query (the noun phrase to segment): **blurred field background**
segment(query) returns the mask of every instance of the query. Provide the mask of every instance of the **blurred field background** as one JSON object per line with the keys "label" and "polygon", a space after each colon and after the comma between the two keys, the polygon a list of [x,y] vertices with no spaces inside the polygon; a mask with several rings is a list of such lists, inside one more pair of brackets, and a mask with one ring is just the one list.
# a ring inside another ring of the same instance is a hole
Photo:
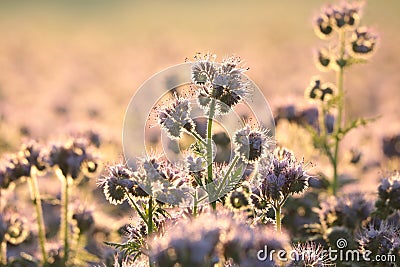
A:
{"label": "blurred field background", "polygon": [[[181,63],[196,52],[210,51],[221,57],[232,54],[240,55],[250,68],[248,74],[264,92],[273,110],[282,105],[307,106],[303,93],[313,75],[320,74],[314,65],[313,52],[322,44],[313,32],[312,25],[313,18],[326,1],[316,0],[299,1],[283,0],[277,1],[164,1],[139,2],[129,1],[44,1],[38,2],[2,1],[0,7],[0,154],[15,150],[26,136],[43,140],[78,130],[93,129],[99,132],[108,147],[104,154],[105,161],[112,161],[120,156],[122,128],[124,113],[131,97],[135,91],[147,78],[169,66]],[[348,71],[345,81],[348,96],[347,117],[382,115],[379,120],[367,128],[356,131],[345,140],[351,146],[357,146],[364,154],[364,161],[380,161],[383,157],[381,146],[381,138],[386,135],[400,133],[400,74],[399,28],[400,24],[400,2],[396,0],[367,1],[363,23],[371,26],[379,33],[380,39],[378,50],[370,64],[357,66]],[[313,161],[319,159],[307,146],[300,131],[284,123],[277,130],[277,139]],[[334,79],[333,74],[325,74],[325,79]]]}

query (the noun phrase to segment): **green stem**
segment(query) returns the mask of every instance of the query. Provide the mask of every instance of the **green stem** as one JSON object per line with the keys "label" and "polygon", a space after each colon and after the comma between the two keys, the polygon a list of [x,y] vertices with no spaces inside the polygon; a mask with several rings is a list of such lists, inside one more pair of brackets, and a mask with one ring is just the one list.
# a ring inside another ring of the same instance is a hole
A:
{"label": "green stem", "polygon": [[32,172],[30,177],[28,177],[28,183],[30,191],[32,201],[35,207],[37,219],[38,235],[39,243],[42,255],[42,261],[43,265],[47,265],[47,255],[45,246],[46,242],[45,229],[41,200],[40,193],[38,188],[38,184],[36,174]]}
{"label": "green stem", "polygon": [[[334,148],[333,163],[332,161],[333,167],[333,180],[331,190],[333,195],[337,195],[338,183],[338,167],[339,147],[341,139],[340,133],[342,128],[344,109],[344,87],[343,85],[344,67],[339,65],[339,69],[336,73],[337,84],[336,85],[338,89],[338,99],[339,97],[338,106],[338,113],[335,128],[335,139]],[[345,50],[345,31],[341,30],[339,33],[340,51],[339,59],[341,62],[344,58]]]}
{"label": "green stem", "polygon": [[68,261],[69,257],[69,249],[70,251],[69,244],[69,219],[70,221],[69,214],[69,204],[70,186],[72,182],[72,178],[69,176],[64,177],[61,173],[62,176],[61,179],[63,183],[62,189],[61,204],[62,202],[61,222],[62,226],[61,226],[63,242],[64,242],[64,250],[63,261],[64,265],[62,266],[67,266]]}
{"label": "green stem", "polygon": [[7,266],[7,242],[8,241],[4,240],[0,243],[0,266]]}
{"label": "green stem", "polygon": [[195,217],[197,216],[198,202],[198,194],[197,190],[196,190],[193,197],[193,216]]}
{"label": "green stem", "polygon": [[276,229],[278,233],[281,233],[281,207],[280,205],[276,205],[276,207],[274,207],[275,213],[276,225]]}
{"label": "green stem", "polygon": [[[213,163],[212,138],[212,131],[213,119],[215,112],[215,99],[213,98],[212,97],[209,110],[209,114],[207,128],[207,144],[206,148],[207,152],[207,166],[208,164],[207,172],[208,182],[209,184],[213,182]],[[211,202],[211,207],[212,205],[213,210],[216,210],[216,202],[214,201],[215,202]]]}
{"label": "green stem", "polygon": [[143,221],[144,223],[148,223],[147,222],[146,216],[143,213],[139,208],[135,202],[131,197],[127,189],[125,187],[125,193],[132,205]]}
{"label": "green stem", "polygon": [[150,196],[148,204],[148,220],[147,224],[148,226],[148,235],[151,235],[153,232],[153,200],[152,196]]}

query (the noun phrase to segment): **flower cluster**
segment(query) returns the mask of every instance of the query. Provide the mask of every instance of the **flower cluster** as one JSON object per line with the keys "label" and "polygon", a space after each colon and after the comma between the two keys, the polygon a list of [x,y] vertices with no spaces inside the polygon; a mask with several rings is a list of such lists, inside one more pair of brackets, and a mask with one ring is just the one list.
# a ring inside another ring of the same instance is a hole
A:
{"label": "flower cluster", "polygon": [[33,167],[37,171],[43,171],[45,168],[47,159],[43,148],[37,143],[33,141],[29,141],[23,145],[18,153],[11,155],[6,159],[4,161],[0,167],[0,188],[8,188],[11,183],[17,181],[23,177],[29,177]]}
{"label": "flower cluster", "polygon": [[382,179],[378,188],[378,198],[375,204],[376,212],[380,217],[385,218],[389,215],[395,211],[400,209],[400,173],[396,172],[386,178]]}
{"label": "flower cluster", "polygon": [[400,234],[399,229],[397,224],[391,224],[382,220],[378,225],[370,224],[364,228],[362,230],[357,241],[359,245],[361,252],[369,251],[372,252],[372,256],[383,255],[394,255],[396,258],[395,264],[392,262],[383,262],[383,266],[397,266],[400,262]]}
{"label": "flower cluster", "polygon": [[172,139],[179,139],[184,131],[185,130],[190,132],[194,127],[194,123],[190,116],[191,107],[190,105],[190,101],[182,98],[176,97],[175,101],[170,105],[161,109],[158,114],[159,123],[163,129],[167,132],[168,136]]}
{"label": "flower cluster", "polygon": [[306,91],[305,90],[306,98],[308,98],[311,100],[327,101],[332,98],[333,95],[335,90],[335,86],[333,84],[329,83],[322,83],[320,79],[313,79]]}
{"label": "flower cluster", "polygon": [[0,244],[4,240],[9,243],[13,245],[17,245],[23,243],[28,238],[31,233],[29,224],[26,218],[22,216],[15,211],[7,209],[0,216]]}
{"label": "flower cluster", "polygon": [[248,125],[241,129],[236,132],[233,139],[234,141],[236,153],[241,157],[244,161],[252,163],[262,158],[266,157],[268,153],[272,143],[269,138],[266,130],[262,129],[253,129]]}
{"label": "flower cluster", "polygon": [[232,107],[244,99],[248,92],[248,84],[244,79],[243,74],[247,69],[242,67],[241,59],[237,57],[230,57],[224,60],[219,64],[215,62],[215,57],[210,54],[200,55],[200,54],[195,57],[195,61],[192,67],[192,80],[198,90],[199,103],[203,108],[208,109],[210,105],[211,101],[217,101],[216,105],[219,112],[223,114],[229,112]]}
{"label": "flower cluster", "polygon": [[275,266],[275,261],[268,259],[261,261],[257,259],[257,251],[262,250],[266,246],[270,249],[283,249],[287,247],[288,243],[286,234],[276,235],[273,229],[261,226],[252,228],[246,224],[239,221],[230,214],[225,212],[221,212],[217,214],[211,213],[205,213],[201,215],[189,222],[182,220],[173,228],[168,233],[164,238],[154,240],[151,245],[151,257],[157,266],[212,266],[215,264],[229,264],[226,266]]}
{"label": "flower cluster", "polygon": [[56,143],[52,145],[49,153],[48,160],[51,167],[55,166],[59,168],[61,172],[64,177],[70,177],[73,179],[77,179],[82,172],[89,173],[94,173],[97,169],[97,163],[96,158],[90,150],[89,142],[85,139],[72,139],[67,142],[61,143]]}
{"label": "flower cluster", "polygon": [[337,5],[333,6],[330,5],[324,8],[319,16],[315,19],[315,28],[316,34],[322,38],[326,38],[330,36],[334,31],[338,31],[342,29],[353,29],[358,26],[360,19],[360,4],[349,3],[348,1],[342,1],[341,5]]}
{"label": "flower cluster", "polygon": [[335,32],[342,36],[341,42],[345,42],[345,46],[337,49],[343,49],[340,51],[335,51],[331,49],[325,48],[320,49],[317,54],[317,64],[322,70],[337,69],[348,65],[354,61],[352,58],[362,57],[370,54],[375,49],[377,41],[377,36],[369,29],[365,27],[359,27],[361,16],[361,5],[357,3],[351,3],[347,1],[343,1],[340,5],[330,5],[324,8],[321,13],[315,20],[315,31],[318,36],[323,39],[330,38]]}
{"label": "flower cluster", "polygon": [[363,194],[359,193],[352,193],[354,194],[349,194],[338,197],[331,197],[320,203],[320,208],[315,210],[318,214],[320,223],[323,231],[327,231],[327,229],[337,226],[343,226],[352,231],[356,230],[370,215],[372,211],[373,207],[371,201],[367,200]]}
{"label": "flower cluster", "polygon": [[279,202],[284,202],[289,195],[297,194],[303,192],[308,186],[308,181],[309,177],[304,168],[305,166],[303,161],[298,161],[292,152],[288,150],[280,148],[277,148],[274,152],[272,162],[263,160],[260,163],[257,176],[260,182],[260,187],[258,191],[261,198],[271,203]]}

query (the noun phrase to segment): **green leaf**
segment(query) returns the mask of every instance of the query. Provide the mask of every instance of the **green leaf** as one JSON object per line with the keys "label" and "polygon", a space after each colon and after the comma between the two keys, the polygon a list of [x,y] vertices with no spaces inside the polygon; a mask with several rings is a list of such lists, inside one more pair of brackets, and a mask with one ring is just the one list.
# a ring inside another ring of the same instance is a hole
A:
{"label": "green leaf", "polygon": [[364,64],[369,62],[367,59],[363,58],[353,58],[353,57],[347,60],[347,66],[350,66],[356,64]]}
{"label": "green leaf", "polygon": [[358,118],[349,123],[348,125],[339,131],[338,135],[339,139],[341,139],[349,132],[353,129],[355,129],[361,126],[364,126],[371,122],[373,122],[380,118],[378,117],[374,117],[376,118]]}

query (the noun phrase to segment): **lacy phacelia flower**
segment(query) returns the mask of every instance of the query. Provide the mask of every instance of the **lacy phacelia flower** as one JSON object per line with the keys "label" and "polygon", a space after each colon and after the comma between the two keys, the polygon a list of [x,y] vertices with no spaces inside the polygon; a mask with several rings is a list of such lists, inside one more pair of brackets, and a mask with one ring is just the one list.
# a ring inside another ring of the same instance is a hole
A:
{"label": "lacy phacelia flower", "polygon": [[233,139],[234,141],[236,153],[246,162],[254,162],[262,158],[267,156],[271,143],[266,130],[258,129],[251,129],[248,125],[241,129],[236,132]]}
{"label": "lacy phacelia flower", "polygon": [[190,116],[191,107],[190,105],[190,101],[186,99],[180,98],[176,98],[175,102],[171,104],[171,105],[160,110],[158,114],[159,122],[161,126],[166,132],[171,139],[179,139],[181,136],[184,130],[191,131],[194,127],[194,123]]}
{"label": "lacy phacelia flower", "polygon": [[107,167],[107,174],[101,177],[98,182],[98,186],[102,187],[106,198],[110,203],[115,205],[123,203],[127,196],[126,194],[128,193],[137,198],[147,197],[148,195],[139,185],[137,181],[134,180],[134,175],[133,171],[124,165],[120,164],[115,165]]}
{"label": "lacy phacelia flower", "polygon": [[57,144],[53,144],[50,150],[49,155],[49,163],[51,167],[57,166],[61,171],[64,177],[70,176],[74,179],[78,178],[82,171],[92,173],[97,170],[97,166],[96,159],[90,151],[89,145],[85,139],[75,139],[69,141],[65,143]]}
{"label": "lacy phacelia flower", "polygon": [[370,251],[371,255],[372,254],[371,258],[373,258],[372,256],[385,255],[394,255],[397,261],[393,262],[386,262],[383,266],[397,266],[400,262],[400,241],[399,230],[398,225],[392,224],[383,221],[378,225],[370,224],[362,230],[357,241],[360,247],[361,252]]}
{"label": "lacy phacelia flower", "polygon": [[285,200],[287,196],[303,192],[308,186],[308,181],[309,177],[304,168],[304,161],[298,161],[290,150],[284,150],[277,148],[274,153],[272,161],[261,160],[259,166],[257,177],[260,185],[257,191],[260,197],[271,203],[275,201],[280,201]]}
{"label": "lacy phacelia flower", "polygon": [[199,104],[204,108],[208,109],[212,99],[217,100],[216,106],[218,111],[223,114],[229,112],[231,107],[232,107],[242,100],[248,92],[248,82],[245,82],[243,78],[243,73],[248,69],[242,68],[240,58],[236,57],[230,57],[226,59],[220,64],[214,62],[214,57],[213,59],[209,53],[202,57],[195,57],[196,61],[193,63],[192,70],[192,81],[197,86],[198,92]]}
{"label": "lacy phacelia flower", "polygon": [[327,101],[332,98],[333,94],[335,90],[335,86],[333,84],[327,83],[322,83],[320,79],[314,79],[306,90],[305,93],[306,98],[312,100]]}
{"label": "lacy phacelia flower", "polygon": [[385,218],[396,210],[400,210],[400,172],[395,172],[395,173],[386,178],[382,179],[378,188],[378,198],[375,204],[376,208],[377,208],[376,212],[381,216],[379,217]]}
{"label": "lacy phacelia flower", "polygon": [[7,188],[11,182],[14,182],[18,180],[23,177],[29,177],[31,174],[32,168],[34,168],[38,171],[44,171],[45,167],[46,158],[43,152],[43,148],[37,143],[33,141],[29,141],[21,147],[21,149],[18,153],[11,155],[6,159],[0,167],[0,188]]}
{"label": "lacy phacelia flower", "polygon": [[6,230],[4,234],[4,240],[14,245],[18,245],[24,242],[28,237],[30,233],[29,223],[28,223],[27,219],[22,216],[15,211],[8,210],[4,213],[3,217],[5,227],[6,225]]}
{"label": "lacy phacelia flower", "polygon": [[316,209],[316,211],[319,216],[320,223],[323,229],[327,229],[336,226],[343,226],[353,231],[359,227],[363,221],[367,219],[371,213],[373,206],[371,202],[365,198],[363,194],[359,193],[355,193],[351,194],[345,195],[338,197],[331,197],[322,202],[319,209]]}
{"label": "lacy phacelia flower", "polygon": [[329,5],[324,8],[321,13],[315,20],[315,31],[318,36],[322,39],[329,37],[335,30],[339,30],[343,28],[351,29],[356,27],[358,25],[360,18],[360,14],[361,8],[359,4],[354,4],[344,1],[338,6],[333,6]]}
{"label": "lacy phacelia flower", "polygon": [[351,45],[351,50],[354,54],[359,55],[367,55],[371,53],[374,49],[376,45],[378,37],[374,34],[367,28],[366,27],[362,27],[357,29],[356,29],[353,34]]}
{"label": "lacy phacelia flower", "polygon": [[340,4],[342,5],[332,7],[332,13],[331,17],[332,23],[334,27],[340,29],[344,27],[349,28],[353,28],[357,26],[359,22],[360,18],[360,6],[355,4],[349,3],[348,1],[344,1]]}
{"label": "lacy phacelia flower", "polygon": [[227,207],[234,211],[237,210],[243,210],[249,208],[251,204],[250,192],[244,187],[240,187],[228,193],[228,194],[225,200]]}
{"label": "lacy phacelia flower", "polygon": [[154,158],[143,159],[137,172],[144,178],[141,183],[145,190],[145,191],[150,193],[160,201],[174,205],[178,205],[180,203],[184,203],[189,196],[187,193],[193,189],[194,181],[193,177],[190,176],[186,166],[180,166],[171,162],[166,159]]}
{"label": "lacy phacelia flower", "polygon": [[323,48],[317,51],[316,64],[318,68],[322,71],[327,71],[331,69],[329,67],[332,60],[331,55],[329,50],[325,48]]}
{"label": "lacy phacelia flower", "polygon": [[208,213],[204,213],[191,221],[187,221],[183,220],[179,222],[161,239],[156,239],[150,245],[151,251],[150,255],[155,262],[157,266],[191,266],[195,267],[199,266],[214,266],[214,264],[236,264],[243,267],[258,266],[276,266],[274,260],[267,257],[266,261],[261,261],[257,259],[257,252],[266,246],[270,249],[282,249],[286,247],[288,243],[288,239],[285,234],[277,235],[272,228],[264,227],[256,227],[252,228],[248,225],[234,218],[231,214],[224,212],[218,214]]}

